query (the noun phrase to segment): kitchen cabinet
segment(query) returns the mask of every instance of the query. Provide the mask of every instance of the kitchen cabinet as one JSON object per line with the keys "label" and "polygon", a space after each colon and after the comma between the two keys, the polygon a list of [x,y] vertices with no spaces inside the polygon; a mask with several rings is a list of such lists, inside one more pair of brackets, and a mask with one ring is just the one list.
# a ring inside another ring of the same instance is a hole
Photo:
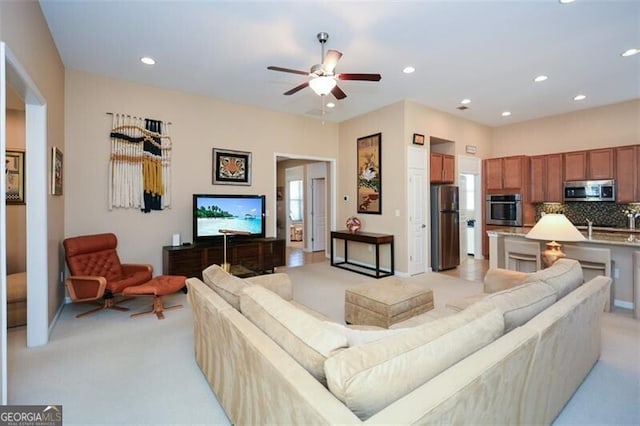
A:
{"label": "kitchen cabinet", "polygon": [[483,228],[482,249],[482,253],[485,258],[489,258],[489,238],[486,231],[490,231],[498,229],[504,229],[505,227],[506,226],[496,225],[487,225],[485,224]]}
{"label": "kitchen cabinet", "polygon": [[521,193],[526,192],[529,170],[529,157],[525,156],[513,156],[507,157],[484,160],[485,184],[485,188],[488,193],[496,193],[496,191],[507,191],[513,193]]}
{"label": "kitchen cabinet", "polygon": [[430,183],[454,183],[455,175],[455,156],[441,153],[431,153],[430,160]]}
{"label": "kitchen cabinet", "polygon": [[615,157],[614,148],[599,149],[585,151],[569,152],[564,154],[564,180],[570,181],[575,180],[586,180],[615,179],[614,161]]}
{"label": "kitchen cabinet", "polygon": [[563,196],[563,176],[562,172],[563,158],[563,154],[550,154],[530,157],[530,194],[529,201],[533,203],[550,202],[562,202]]}
{"label": "kitchen cabinet", "polygon": [[615,148],[616,168],[617,202],[622,203],[640,202],[640,172],[637,167],[640,167],[640,145],[633,145]]}

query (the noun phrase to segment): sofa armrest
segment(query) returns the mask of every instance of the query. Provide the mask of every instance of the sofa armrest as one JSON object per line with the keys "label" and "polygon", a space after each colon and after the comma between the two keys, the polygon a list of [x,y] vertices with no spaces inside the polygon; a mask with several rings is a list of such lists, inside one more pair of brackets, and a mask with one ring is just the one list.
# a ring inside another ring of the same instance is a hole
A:
{"label": "sofa armrest", "polygon": [[106,278],[99,276],[71,276],[67,278],[66,283],[67,288],[72,301],[77,302],[92,301],[103,297],[106,286]]}
{"label": "sofa armrest", "polygon": [[529,275],[528,273],[498,268],[490,268],[485,275],[483,282],[484,286],[484,293],[493,293],[511,288],[519,284]]}
{"label": "sofa armrest", "polygon": [[288,275],[284,273],[275,273],[271,274],[267,274],[244,279],[253,284],[259,285],[277,294],[283,299],[288,301],[293,300],[293,289],[291,281]]}

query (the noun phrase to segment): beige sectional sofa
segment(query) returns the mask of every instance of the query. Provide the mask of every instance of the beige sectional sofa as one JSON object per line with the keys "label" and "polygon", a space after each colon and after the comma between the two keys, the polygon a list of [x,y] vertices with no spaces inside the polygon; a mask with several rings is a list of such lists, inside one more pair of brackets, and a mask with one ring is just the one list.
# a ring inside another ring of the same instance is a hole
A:
{"label": "beige sectional sofa", "polygon": [[293,301],[292,286],[286,274],[272,274],[243,280],[229,275],[215,264],[203,272],[204,282],[196,278],[187,279],[188,296],[194,315],[195,359],[233,424],[422,424],[426,423],[549,424],[566,404],[600,356],[600,321],[611,283],[611,278],[597,277],[584,284],[579,262],[563,259],[550,268],[531,274],[514,274],[509,271],[491,270],[485,279],[486,293],[395,325],[392,329],[360,329],[330,322],[321,315]]}

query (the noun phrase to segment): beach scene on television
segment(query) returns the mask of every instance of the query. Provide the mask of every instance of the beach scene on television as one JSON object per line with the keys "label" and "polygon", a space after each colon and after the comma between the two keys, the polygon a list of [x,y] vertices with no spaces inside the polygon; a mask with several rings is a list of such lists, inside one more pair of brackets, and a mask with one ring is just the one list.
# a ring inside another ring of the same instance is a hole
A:
{"label": "beach scene on television", "polygon": [[262,223],[262,201],[258,198],[200,198],[197,202],[197,209],[196,213],[198,230],[198,235],[203,236],[210,236],[221,235],[220,229],[227,229],[252,233],[257,234],[261,233]]}

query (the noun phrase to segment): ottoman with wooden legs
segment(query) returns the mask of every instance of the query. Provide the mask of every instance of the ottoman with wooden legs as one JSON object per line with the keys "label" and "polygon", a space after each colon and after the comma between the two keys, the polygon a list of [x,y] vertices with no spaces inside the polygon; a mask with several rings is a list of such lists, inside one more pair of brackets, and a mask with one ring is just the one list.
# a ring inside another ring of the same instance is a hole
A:
{"label": "ottoman with wooden legs", "polygon": [[165,275],[161,275],[156,277],[144,284],[125,288],[122,295],[136,296],[147,295],[154,296],[153,306],[152,310],[130,315],[133,317],[155,313],[158,319],[164,319],[164,311],[167,310],[183,308],[181,304],[168,307],[165,307],[162,298],[162,296],[174,293],[182,289],[185,285],[186,276]]}
{"label": "ottoman with wooden legs", "polygon": [[348,288],[345,293],[345,321],[350,324],[359,325],[369,325],[387,328],[393,324],[400,322],[433,309],[434,303],[432,290],[418,285],[406,282],[394,277],[386,277],[386,278],[370,281],[354,287]]}

